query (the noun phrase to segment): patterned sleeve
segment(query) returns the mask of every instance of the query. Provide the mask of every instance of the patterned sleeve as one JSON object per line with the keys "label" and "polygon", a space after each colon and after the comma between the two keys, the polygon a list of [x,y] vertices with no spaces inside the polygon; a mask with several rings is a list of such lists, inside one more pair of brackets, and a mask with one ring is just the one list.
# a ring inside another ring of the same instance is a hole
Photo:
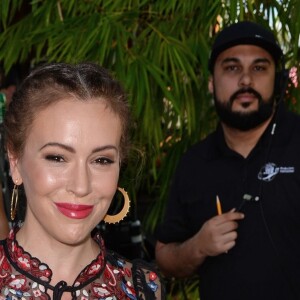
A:
{"label": "patterned sleeve", "polygon": [[159,274],[159,270],[157,268],[154,264],[148,263],[140,259],[136,259],[132,261],[132,273],[134,286],[136,291],[138,300],[165,300],[165,289],[164,284]]}

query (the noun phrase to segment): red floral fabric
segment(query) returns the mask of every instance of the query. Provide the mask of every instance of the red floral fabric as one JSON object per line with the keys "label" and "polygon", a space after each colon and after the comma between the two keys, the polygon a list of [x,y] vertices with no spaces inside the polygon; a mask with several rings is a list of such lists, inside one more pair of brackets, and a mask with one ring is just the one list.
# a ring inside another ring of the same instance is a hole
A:
{"label": "red floral fabric", "polygon": [[[16,230],[11,231],[8,238],[0,243],[0,300],[42,300],[51,299],[56,300],[61,298],[64,292],[70,292],[73,300],[113,300],[157,299],[161,299],[161,290],[160,281],[155,271],[142,268],[137,269],[144,274],[142,280],[133,274],[132,264],[119,256],[115,254],[106,254],[103,240],[98,234],[95,238],[101,249],[97,258],[82,270],[72,286],[67,286],[66,282],[61,281],[54,286],[51,285],[52,272],[48,265],[42,262],[37,258],[33,257],[20,246],[15,239]],[[144,280],[146,284],[141,287],[139,283]],[[50,299],[49,292],[53,295]]]}

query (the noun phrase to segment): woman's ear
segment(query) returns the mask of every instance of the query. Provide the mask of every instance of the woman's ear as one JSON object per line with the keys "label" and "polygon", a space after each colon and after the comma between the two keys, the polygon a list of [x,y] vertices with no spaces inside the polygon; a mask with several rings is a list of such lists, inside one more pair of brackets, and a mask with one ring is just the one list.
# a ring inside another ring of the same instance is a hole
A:
{"label": "woman's ear", "polygon": [[213,78],[211,75],[209,78],[208,85],[208,89],[211,94],[213,94],[214,90]]}
{"label": "woman's ear", "polygon": [[10,171],[12,179],[14,183],[19,185],[23,183],[23,181],[21,175],[19,171],[18,161],[19,161],[18,157],[9,150],[8,151],[8,158],[10,167]]}

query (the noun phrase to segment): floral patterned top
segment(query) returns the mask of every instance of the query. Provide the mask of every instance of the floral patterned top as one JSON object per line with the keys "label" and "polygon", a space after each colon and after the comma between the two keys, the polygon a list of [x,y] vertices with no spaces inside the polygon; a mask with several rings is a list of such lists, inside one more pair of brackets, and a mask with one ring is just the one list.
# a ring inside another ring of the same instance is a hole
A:
{"label": "floral patterned top", "polygon": [[100,247],[100,252],[96,258],[80,272],[73,285],[69,287],[65,281],[58,282],[55,286],[51,285],[52,272],[48,265],[42,262],[37,258],[33,257],[22,248],[15,239],[16,229],[11,231],[8,238],[0,242],[0,300],[42,300],[51,299],[48,292],[51,292],[53,300],[61,299],[64,292],[69,292],[72,296],[72,300],[131,300],[142,300],[163,299],[163,291],[160,280],[153,266],[140,260],[127,261],[118,255],[105,249],[103,239],[98,235],[94,236],[96,241]]}

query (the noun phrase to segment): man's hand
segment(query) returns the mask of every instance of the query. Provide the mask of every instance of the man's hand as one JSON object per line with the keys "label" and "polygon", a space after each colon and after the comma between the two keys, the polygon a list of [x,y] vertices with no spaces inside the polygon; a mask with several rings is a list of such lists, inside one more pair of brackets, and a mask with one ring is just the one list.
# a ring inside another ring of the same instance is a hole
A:
{"label": "man's hand", "polygon": [[195,273],[199,267],[205,260],[209,256],[214,256],[225,253],[233,247],[234,247],[237,236],[236,230],[238,226],[238,221],[244,219],[244,214],[237,212],[234,209],[229,212],[214,217],[205,222],[199,231],[194,236],[182,243],[173,243],[165,244],[158,241],[156,245],[156,259],[159,266],[165,275],[179,277],[186,277]]}
{"label": "man's hand", "polygon": [[194,241],[194,245],[199,245],[198,250],[202,255],[207,256],[215,256],[226,252],[235,246],[237,235],[236,230],[238,226],[238,220],[242,220],[244,218],[244,214],[237,212],[236,213],[234,209],[226,213],[214,217],[205,222],[197,234],[192,238]]}

